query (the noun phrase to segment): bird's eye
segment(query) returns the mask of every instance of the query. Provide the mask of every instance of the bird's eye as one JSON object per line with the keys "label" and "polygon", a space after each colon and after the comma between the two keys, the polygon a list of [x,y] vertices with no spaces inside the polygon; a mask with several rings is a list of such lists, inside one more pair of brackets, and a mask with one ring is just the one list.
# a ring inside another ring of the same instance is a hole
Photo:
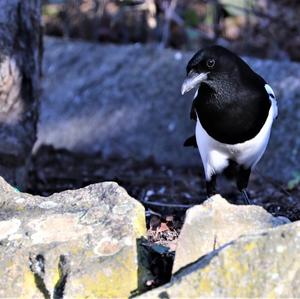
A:
{"label": "bird's eye", "polygon": [[209,68],[213,68],[215,64],[215,60],[213,59],[208,59],[206,63],[207,67]]}

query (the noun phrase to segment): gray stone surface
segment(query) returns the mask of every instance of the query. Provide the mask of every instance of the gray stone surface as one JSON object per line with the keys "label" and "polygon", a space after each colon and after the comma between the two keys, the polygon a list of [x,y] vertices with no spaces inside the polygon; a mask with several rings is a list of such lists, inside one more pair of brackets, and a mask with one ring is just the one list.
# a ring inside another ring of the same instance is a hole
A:
{"label": "gray stone surface", "polygon": [[42,35],[40,15],[40,0],[31,1],[13,0],[2,0],[0,3],[0,141],[0,175],[4,177],[17,187],[22,188],[26,187],[27,172],[32,148],[36,140],[36,129],[38,114],[38,104],[40,88],[41,61],[42,51]]}
{"label": "gray stone surface", "polygon": [[197,260],[201,257],[220,247],[229,242],[234,240],[243,235],[253,234],[265,229],[275,227],[290,222],[287,218],[281,217],[275,217],[270,214],[260,206],[248,205],[237,206],[229,203],[219,195],[215,195],[200,205],[194,206],[187,211],[185,221],[178,240],[173,268],[173,274],[181,268]]}
{"label": "gray stone surface", "polygon": [[140,298],[234,298],[300,298],[300,222],[296,222],[271,229],[259,234],[245,236],[228,244],[204,257],[175,275],[170,283],[140,296]]}
{"label": "gray stone surface", "polygon": [[126,191],[115,183],[111,182],[92,185],[82,189],[55,194],[46,198],[21,193],[17,191],[0,178],[0,298],[64,298],[88,298],[121,298],[128,297],[138,286],[143,269],[138,266],[138,258],[137,241],[146,231],[144,209],[141,204],[129,196]]}
{"label": "gray stone surface", "polygon": [[[184,165],[202,165],[197,150],[183,148],[183,142],[194,130],[194,123],[188,119],[193,93],[189,94],[184,97],[180,96],[180,87],[185,74],[185,66],[192,53],[181,53],[152,46],[133,45],[127,46],[101,45],[78,42],[71,42],[46,38],[45,47],[44,73],[45,78],[37,147],[43,143],[78,151],[90,152],[101,151],[106,155],[113,153],[128,157],[144,158],[152,155],[160,162]],[[292,171],[300,169],[299,151],[300,147],[300,92],[300,69],[299,64],[287,62],[267,61],[250,58],[246,60],[272,85],[278,99],[279,117],[275,124],[269,148],[258,167],[266,174],[286,181],[291,177]]]}

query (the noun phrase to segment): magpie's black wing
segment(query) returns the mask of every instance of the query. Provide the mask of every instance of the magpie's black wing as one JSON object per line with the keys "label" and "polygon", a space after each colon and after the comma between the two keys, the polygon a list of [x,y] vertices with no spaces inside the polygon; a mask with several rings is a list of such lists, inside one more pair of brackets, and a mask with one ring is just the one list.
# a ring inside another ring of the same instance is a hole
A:
{"label": "magpie's black wing", "polygon": [[195,99],[192,103],[190,114],[190,117],[191,119],[196,121],[197,119],[197,117],[195,107]]}
{"label": "magpie's black wing", "polygon": [[[191,136],[185,140],[184,145],[183,143],[184,147],[193,147],[197,148],[198,147],[197,144],[195,135],[193,135]],[[195,98],[192,103],[190,114],[190,118],[195,121],[197,120],[197,117],[195,109]]]}

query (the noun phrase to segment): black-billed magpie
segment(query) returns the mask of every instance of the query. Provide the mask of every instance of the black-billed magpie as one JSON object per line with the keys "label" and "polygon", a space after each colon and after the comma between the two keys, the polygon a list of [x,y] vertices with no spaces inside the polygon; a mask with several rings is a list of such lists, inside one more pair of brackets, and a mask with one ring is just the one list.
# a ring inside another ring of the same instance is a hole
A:
{"label": "black-billed magpie", "polygon": [[196,120],[195,136],[188,138],[185,143],[186,146],[195,145],[195,140],[199,150],[205,173],[208,198],[216,193],[216,176],[221,173],[231,164],[235,164],[237,168],[237,187],[243,193],[245,202],[249,204],[249,198],[246,191],[251,171],[261,158],[267,146],[269,140],[272,124],[278,113],[276,100],[272,88],[239,57],[224,47],[218,46],[211,46],[198,51],[189,61],[186,69],[187,76],[182,85],[181,93],[184,94],[192,89],[196,88],[190,117]]}

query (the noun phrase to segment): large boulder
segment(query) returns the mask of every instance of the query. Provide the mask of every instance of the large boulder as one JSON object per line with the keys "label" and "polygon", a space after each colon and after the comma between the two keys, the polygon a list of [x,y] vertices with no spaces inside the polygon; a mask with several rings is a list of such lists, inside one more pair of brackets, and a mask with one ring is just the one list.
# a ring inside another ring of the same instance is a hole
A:
{"label": "large boulder", "polygon": [[275,227],[289,222],[288,218],[280,217],[274,217],[261,207],[252,205],[244,206],[238,206],[229,203],[218,194],[205,201],[202,205],[194,206],[187,211],[185,221],[178,240],[175,259],[173,267],[173,274],[181,268],[197,260],[201,257],[220,247],[229,242],[234,240],[243,235],[255,233],[264,229]]}
{"label": "large boulder", "polygon": [[[134,157],[143,159],[149,156],[154,156],[158,162],[169,163],[176,165],[202,165],[197,150],[182,148],[183,141],[194,132],[194,123],[189,119],[189,115],[193,92],[184,97],[180,96],[180,87],[185,75],[185,66],[193,53],[182,53],[149,45],[131,45],[125,46],[101,45],[52,39],[46,39],[45,46],[44,72],[45,77],[37,146],[44,143],[76,151],[94,152],[101,151],[104,155],[117,154],[126,157]],[[300,169],[300,139],[296,138],[300,133],[300,68],[298,63],[271,61],[248,58],[250,65],[266,79],[274,89],[278,99],[279,117],[274,126],[269,148],[259,166],[264,172],[282,180],[288,180],[292,175],[292,171]]]}
{"label": "large boulder", "polygon": [[145,234],[145,218],[143,206],[128,195],[125,190],[115,183],[109,182],[92,185],[82,189],[55,194],[46,198],[21,193],[11,187],[1,177],[0,187],[0,298],[14,297],[35,298],[60,298],[64,295],[68,298],[94,298],[127,297],[138,288],[143,270],[138,264],[138,242],[140,237]]}
{"label": "large boulder", "polygon": [[300,222],[296,222],[267,230],[261,233],[242,237],[235,241],[229,243],[201,258],[193,264],[178,272],[173,278],[171,282],[159,288],[142,295],[141,298],[158,298],[162,299],[179,298],[281,298],[300,298]]}

